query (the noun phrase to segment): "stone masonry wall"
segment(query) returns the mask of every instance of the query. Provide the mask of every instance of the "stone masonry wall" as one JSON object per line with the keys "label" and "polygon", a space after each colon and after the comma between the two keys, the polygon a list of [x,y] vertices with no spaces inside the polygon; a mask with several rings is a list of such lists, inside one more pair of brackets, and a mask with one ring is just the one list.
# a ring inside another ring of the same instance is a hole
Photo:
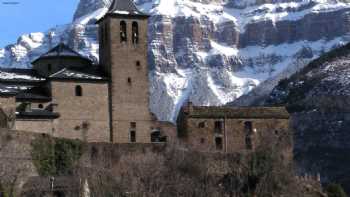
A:
{"label": "stone masonry wall", "polygon": [[31,132],[38,133],[44,133],[52,135],[54,134],[54,123],[53,125],[54,120],[46,119],[41,119],[43,120],[38,119],[30,120],[31,119],[26,120],[22,119],[24,120],[16,120],[16,128],[14,129],[18,130]]}
{"label": "stone masonry wall", "polygon": [[[290,155],[292,150],[292,135],[290,135],[289,124],[289,119],[205,119],[189,118],[187,121],[187,131],[186,135],[183,139],[187,144],[196,150],[203,151],[213,151],[236,152],[241,152],[247,150],[246,145],[246,139],[245,122],[252,122],[252,137],[253,149],[265,143],[276,142],[281,139],[289,145],[285,146],[287,155]],[[222,121],[223,125],[222,133],[215,133],[215,121]],[[217,150],[215,139],[217,137],[222,137],[222,150]]]}
{"label": "stone masonry wall", "polygon": [[[60,117],[54,121],[54,136],[75,139],[75,138],[91,142],[108,142],[110,137],[109,128],[108,103],[108,86],[107,82],[95,83],[63,82],[55,81],[52,84],[52,96],[53,100],[52,103],[56,103],[58,105],[55,111],[59,113]],[[82,96],[75,96],[75,88],[78,84],[82,87]]]}
{"label": "stone masonry wall", "polygon": [[[151,130],[154,122],[149,107],[149,83],[148,76],[147,53],[147,19],[139,18],[130,18],[122,19],[115,17],[106,18],[108,31],[107,40],[108,40],[105,51],[110,53],[107,57],[107,61],[111,63],[107,65],[112,67],[105,69],[111,77],[111,85],[110,89],[111,93],[111,101],[113,133],[113,142],[118,143],[126,143],[130,142],[130,128],[132,123],[136,123],[136,142],[145,143],[149,143]],[[127,42],[120,42],[120,23],[123,19],[127,24]],[[138,44],[132,44],[132,22],[138,22],[139,38]],[[109,55],[111,58],[108,60]]]}

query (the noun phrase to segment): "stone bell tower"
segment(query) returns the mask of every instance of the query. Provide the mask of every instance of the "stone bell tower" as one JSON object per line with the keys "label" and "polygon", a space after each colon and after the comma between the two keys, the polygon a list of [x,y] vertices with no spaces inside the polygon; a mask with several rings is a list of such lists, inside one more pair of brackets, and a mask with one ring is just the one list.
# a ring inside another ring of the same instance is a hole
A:
{"label": "stone bell tower", "polygon": [[99,26],[99,35],[100,49],[99,53],[101,66],[103,70],[110,78],[109,96],[109,101],[111,136],[111,141],[115,143],[131,143],[135,142],[142,143],[151,143],[152,117],[149,107],[149,85],[147,55],[147,34],[148,16],[137,9],[132,0],[114,0],[111,5],[106,15],[97,22]]}

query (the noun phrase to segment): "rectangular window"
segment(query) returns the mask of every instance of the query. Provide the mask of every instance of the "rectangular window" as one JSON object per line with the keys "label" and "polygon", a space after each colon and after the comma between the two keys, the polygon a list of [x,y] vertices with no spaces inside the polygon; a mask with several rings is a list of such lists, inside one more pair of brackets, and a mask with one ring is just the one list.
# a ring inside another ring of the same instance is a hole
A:
{"label": "rectangular window", "polygon": [[130,126],[129,133],[130,142],[132,143],[136,142],[136,122],[130,122]]}
{"label": "rectangular window", "polygon": [[223,132],[223,121],[215,121],[215,126],[214,131],[215,133],[222,134]]}
{"label": "rectangular window", "polygon": [[130,131],[130,142],[134,143],[135,141],[136,143],[136,131]]}
{"label": "rectangular window", "polygon": [[246,140],[246,149],[251,150],[253,149],[253,123],[251,121],[247,121],[245,122],[244,123],[244,130],[246,137],[245,142]]}
{"label": "rectangular window", "polygon": [[216,150],[223,150],[223,141],[221,137],[216,137],[215,140]]}

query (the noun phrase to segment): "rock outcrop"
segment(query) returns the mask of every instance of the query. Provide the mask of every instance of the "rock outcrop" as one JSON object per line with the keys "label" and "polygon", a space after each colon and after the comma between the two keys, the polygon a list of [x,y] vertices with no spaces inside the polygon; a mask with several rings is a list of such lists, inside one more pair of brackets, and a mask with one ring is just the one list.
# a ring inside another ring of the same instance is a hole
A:
{"label": "rock outcrop", "polygon": [[293,75],[289,78],[280,82],[278,86],[274,89],[265,104],[272,105],[286,105],[292,114],[292,126],[295,132],[295,159],[302,172],[321,173],[322,182],[340,182],[350,193],[350,171],[348,167],[350,163],[348,156],[350,149],[350,66],[350,43],[345,46],[328,53],[313,61],[298,73]]}

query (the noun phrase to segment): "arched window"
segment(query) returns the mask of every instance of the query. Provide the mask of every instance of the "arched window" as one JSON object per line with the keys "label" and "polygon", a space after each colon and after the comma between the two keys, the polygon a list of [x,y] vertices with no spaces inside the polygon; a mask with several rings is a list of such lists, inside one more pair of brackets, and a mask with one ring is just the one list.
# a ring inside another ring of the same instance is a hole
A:
{"label": "arched window", "polygon": [[38,107],[39,109],[43,109],[43,104],[39,104]]}
{"label": "arched window", "polygon": [[138,44],[139,39],[139,35],[138,24],[137,22],[133,22],[132,25],[132,43],[134,44]]}
{"label": "arched window", "polygon": [[75,87],[75,95],[78,96],[82,96],[83,92],[82,91],[82,87],[79,85]]}
{"label": "arched window", "polygon": [[121,44],[122,42],[126,42],[127,40],[127,25],[125,21],[121,21],[120,24],[120,40]]}
{"label": "arched window", "polygon": [[140,61],[136,61],[136,65],[138,71],[139,70],[141,69],[141,65]]}

